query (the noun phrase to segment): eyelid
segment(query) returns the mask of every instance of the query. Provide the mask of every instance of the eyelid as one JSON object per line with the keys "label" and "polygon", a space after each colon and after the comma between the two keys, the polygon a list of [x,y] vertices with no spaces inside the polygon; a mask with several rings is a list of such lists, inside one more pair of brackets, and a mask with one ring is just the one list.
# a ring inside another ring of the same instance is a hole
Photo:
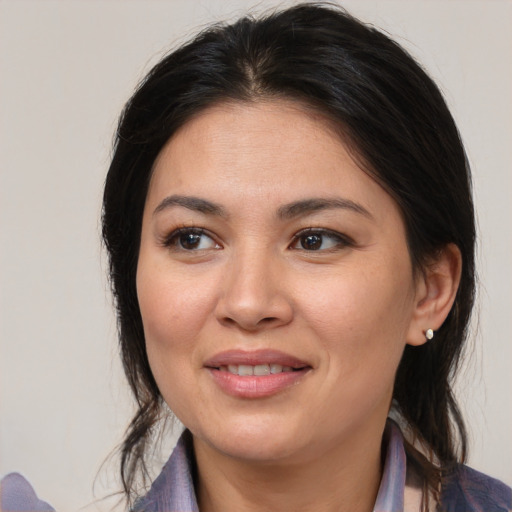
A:
{"label": "eyelid", "polygon": [[[340,241],[340,246],[347,247],[352,247],[356,245],[354,240],[347,235],[330,229],[324,228],[309,227],[299,231],[294,235],[291,243],[289,248],[294,248],[293,246],[297,244],[301,237],[306,236],[312,234],[318,234],[325,237],[329,237],[334,238]],[[305,249],[298,249],[308,252],[322,252],[321,250],[315,251],[308,251]],[[333,250],[331,249],[325,249],[323,251]]]}
{"label": "eyelid", "polygon": [[161,237],[160,241],[161,245],[167,248],[171,249],[176,248],[176,250],[187,252],[196,252],[192,250],[188,250],[181,248],[177,247],[176,239],[181,235],[186,234],[192,234],[204,236],[208,237],[216,245],[215,249],[222,248],[222,246],[217,240],[215,236],[210,232],[204,228],[195,226],[181,226],[171,231],[169,234],[168,234]]}

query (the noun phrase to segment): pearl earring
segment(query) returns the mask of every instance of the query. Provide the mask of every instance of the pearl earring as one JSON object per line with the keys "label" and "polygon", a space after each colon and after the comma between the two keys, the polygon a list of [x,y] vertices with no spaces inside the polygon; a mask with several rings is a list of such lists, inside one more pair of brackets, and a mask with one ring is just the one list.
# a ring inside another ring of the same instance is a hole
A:
{"label": "pearl earring", "polygon": [[434,336],[434,332],[433,329],[430,328],[426,330],[425,335],[427,339],[427,340],[431,340]]}

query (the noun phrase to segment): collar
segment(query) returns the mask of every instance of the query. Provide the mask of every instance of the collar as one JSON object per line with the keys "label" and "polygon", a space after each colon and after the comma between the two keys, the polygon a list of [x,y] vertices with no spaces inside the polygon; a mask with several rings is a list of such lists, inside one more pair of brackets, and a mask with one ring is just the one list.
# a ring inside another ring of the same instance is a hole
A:
{"label": "collar", "polygon": [[[199,512],[192,478],[194,461],[192,446],[192,437],[189,431],[185,430],[181,436],[170,458],[153,484],[147,495],[136,502],[132,512]],[[404,508],[404,494],[406,475],[406,456],[404,446],[403,437],[399,428],[393,421],[388,419],[383,439],[383,447],[386,452],[382,478],[374,508],[374,512],[402,512]]]}

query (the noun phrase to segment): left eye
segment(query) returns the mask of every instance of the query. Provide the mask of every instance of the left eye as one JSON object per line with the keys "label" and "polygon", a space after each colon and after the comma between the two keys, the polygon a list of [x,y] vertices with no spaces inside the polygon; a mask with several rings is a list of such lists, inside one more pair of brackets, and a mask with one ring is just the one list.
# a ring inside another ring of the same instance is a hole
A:
{"label": "left eye", "polygon": [[299,233],[296,237],[291,247],[295,249],[300,249],[308,251],[315,251],[326,250],[338,247],[342,247],[350,245],[349,241],[341,235],[333,232],[323,231],[316,231],[310,230],[310,231]]}

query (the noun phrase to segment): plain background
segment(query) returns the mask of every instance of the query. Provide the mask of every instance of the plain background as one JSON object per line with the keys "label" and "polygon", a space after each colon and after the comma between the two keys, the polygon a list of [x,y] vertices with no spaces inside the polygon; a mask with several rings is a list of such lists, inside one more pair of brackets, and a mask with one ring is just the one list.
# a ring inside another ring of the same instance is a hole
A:
{"label": "plain background", "polygon": [[[256,13],[277,3],[244,0],[94,1],[0,0],[0,443],[0,475],[16,470],[28,477],[42,497],[62,511],[75,511],[93,501],[92,486],[101,464],[121,438],[132,408],[117,358],[115,327],[105,270],[106,262],[99,241],[100,200],[117,116],[138,81],[166,50],[185,40],[208,22],[234,18],[252,8]],[[504,0],[434,0],[369,1],[354,0],[341,3],[357,16],[388,31],[420,60],[441,86],[462,133],[473,168],[480,237],[478,262],[482,286],[479,299],[480,320],[473,330],[473,354],[457,385],[471,433],[470,464],[512,485],[512,343],[512,274],[511,270],[512,238],[512,151],[512,2]],[[98,475],[96,490],[98,497],[116,489],[115,462],[109,462]]]}

